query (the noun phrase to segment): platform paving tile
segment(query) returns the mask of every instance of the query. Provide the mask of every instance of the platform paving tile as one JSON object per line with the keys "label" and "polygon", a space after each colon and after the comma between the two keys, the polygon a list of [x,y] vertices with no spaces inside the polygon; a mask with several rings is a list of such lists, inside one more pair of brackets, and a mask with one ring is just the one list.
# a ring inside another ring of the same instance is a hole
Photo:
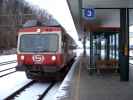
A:
{"label": "platform paving tile", "polygon": [[[100,75],[95,73],[91,75],[89,74],[87,69],[86,69],[88,65],[88,57],[87,60],[84,56],[76,68],[74,75],[74,77],[70,83],[69,86],[69,88],[65,97],[59,100],[133,100],[133,81],[125,82],[120,81],[119,74],[102,74]],[[79,70],[80,68],[80,72]]]}

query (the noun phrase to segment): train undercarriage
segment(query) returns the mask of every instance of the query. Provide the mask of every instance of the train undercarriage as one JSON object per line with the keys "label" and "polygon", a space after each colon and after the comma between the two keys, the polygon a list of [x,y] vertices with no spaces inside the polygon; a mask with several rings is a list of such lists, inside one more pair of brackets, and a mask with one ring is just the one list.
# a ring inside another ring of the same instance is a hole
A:
{"label": "train undercarriage", "polygon": [[68,61],[70,62],[66,64],[68,65],[66,65],[61,68],[60,67],[55,65],[54,67],[54,65],[50,66],[46,66],[48,67],[41,65],[20,65],[22,66],[18,65],[20,66],[15,70],[24,71],[25,71],[26,75],[28,79],[41,80],[62,80],[67,72],[68,72],[71,66],[74,61],[74,59],[70,60],[72,61]]}

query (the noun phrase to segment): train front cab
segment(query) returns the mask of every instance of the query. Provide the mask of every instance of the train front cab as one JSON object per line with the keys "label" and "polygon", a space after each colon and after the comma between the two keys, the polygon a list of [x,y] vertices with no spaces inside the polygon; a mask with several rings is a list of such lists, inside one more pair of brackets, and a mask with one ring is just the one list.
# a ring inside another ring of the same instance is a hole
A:
{"label": "train front cab", "polygon": [[[57,46],[57,50],[53,52],[49,51],[35,51],[30,52],[28,51],[22,51],[20,50],[21,46],[21,42],[23,41],[23,39],[21,41],[22,36],[25,34],[22,32],[20,32],[18,38],[18,44],[17,55],[18,63],[17,70],[21,70],[25,71],[28,78],[33,78],[33,75],[38,77],[39,76],[54,74],[57,72],[58,72],[65,67],[67,66],[65,66],[72,58],[76,55],[74,55],[72,50],[69,50],[69,46],[68,42],[69,38],[65,35],[61,34],[61,31],[55,34],[58,34],[58,39],[55,40],[57,41],[52,41],[55,39],[50,39],[48,40],[52,42],[50,44],[55,44],[53,45],[51,47],[51,48],[56,45]],[[27,47],[30,46],[35,48],[37,46],[31,46],[31,44],[34,44],[34,40],[36,44],[37,42],[42,40],[40,39],[44,36],[41,36],[38,41],[35,41],[37,39],[33,39],[31,40],[28,38],[24,40],[25,41],[25,44],[22,45]],[[27,35],[27,34],[29,35],[29,33],[28,32],[24,33]],[[45,44],[45,48],[48,44],[47,42],[47,44]],[[39,34],[35,32],[34,34],[38,35],[36,34]],[[58,43],[56,44],[53,43],[57,43],[56,42],[58,41]],[[66,40],[62,39],[65,38],[66,38]],[[32,34],[34,33],[30,34],[30,35],[34,35]],[[23,35],[21,35],[22,33]],[[46,33],[45,34],[46,36]],[[32,40],[32,43],[31,42]]]}

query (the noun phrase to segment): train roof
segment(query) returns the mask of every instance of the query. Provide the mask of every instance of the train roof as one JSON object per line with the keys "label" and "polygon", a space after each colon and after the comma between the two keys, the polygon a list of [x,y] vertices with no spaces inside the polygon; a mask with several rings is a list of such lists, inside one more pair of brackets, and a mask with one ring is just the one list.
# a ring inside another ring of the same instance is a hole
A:
{"label": "train roof", "polygon": [[[29,20],[25,22],[25,24],[23,24],[23,28],[18,31],[31,31],[31,29],[30,28],[36,29],[37,27],[60,27],[64,32],[63,33],[66,33],[67,36],[69,36],[71,38],[72,41],[74,41],[73,38],[66,31],[55,19],[49,20],[49,21],[44,21],[44,20],[36,20],[37,19]],[[33,32],[34,30],[32,30]],[[25,28],[27,28],[25,29]],[[24,29],[23,28],[24,28]]]}
{"label": "train roof", "polygon": [[55,20],[46,21],[42,20],[30,20],[26,21],[23,25],[23,28],[31,27],[42,26],[48,26],[50,27],[55,26],[59,26],[57,27],[61,26],[60,27],[62,26]]}

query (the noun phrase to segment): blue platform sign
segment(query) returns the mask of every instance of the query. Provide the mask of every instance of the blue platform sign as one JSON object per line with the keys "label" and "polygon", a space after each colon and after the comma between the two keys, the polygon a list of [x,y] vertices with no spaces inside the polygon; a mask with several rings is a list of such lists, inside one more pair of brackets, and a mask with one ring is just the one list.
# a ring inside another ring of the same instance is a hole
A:
{"label": "blue platform sign", "polygon": [[84,8],[84,10],[83,14],[85,19],[90,20],[95,19],[96,13],[95,14],[95,9],[93,8]]}

